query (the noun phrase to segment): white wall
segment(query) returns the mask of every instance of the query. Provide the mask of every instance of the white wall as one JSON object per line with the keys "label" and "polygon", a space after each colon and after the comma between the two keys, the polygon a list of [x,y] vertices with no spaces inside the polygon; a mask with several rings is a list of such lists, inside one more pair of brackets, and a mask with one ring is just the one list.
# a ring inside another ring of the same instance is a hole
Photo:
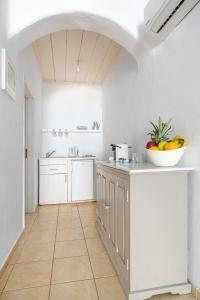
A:
{"label": "white wall", "polygon": [[[9,15],[8,38],[11,39],[13,38],[12,47],[18,49],[25,46],[34,40],[53,31],[57,31],[65,29],[82,29],[89,30],[104,34],[118,42],[136,56],[141,55],[143,51],[142,47],[143,43],[138,47],[140,43],[141,27],[138,31],[138,26],[143,22],[143,9],[147,0],[139,0],[135,1],[129,0],[120,1],[110,0],[84,0],[86,1],[78,0],[70,1],[60,0],[54,1],[42,0],[44,1],[36,0],[19,0],[8,0],[9,10]],[[21,32],[21,36],[18,36],[16,41],[14,36]],[[21,14],[24,10],[27,14]]]}
{"label": "white wall", "polygon": [[22,69],[24,73],[24,79],[32,95],[32,99],[28,99],[27,105],[28,105],[28,142],[28,172],[27,176],[28,182],[28,194],[26,198],[26,212],[33,212],[38,202],[38,158],[40,153],[41,141],[41,100],[42,84],[42,80],[41,76],[36,59],[31,46],[30,46],[21,52],[19,58]]}
{"label": "white wall", "polygon": [[103,140],[103,155],[104,159],[108,159],[109,156],[112,155],[110,144],[113,143],[128,143],[130,147],[134,145],[133,131],[134,129],[134,119],[135,107],[133,101],[133,84],[135,80],[137,67],[135,63],[130,54],[129,54],[124,50],[120,55],[117,61],[113,66],[111,70],[106,78],[104,82],[102,91],[103,103],[103,133],[104,131]]}
{"label": "white wall", "polygon": [[[36,90],[37,90],[41,87],[34,82],[35,86],[32,85],[36,78],[35,71],[32,67],[34,57],[28,52],[30,54],[28,59],[25,64],[26,66],[25,70],[22,64],[23,58],[19,59],[12,57],[12,59],[17,69],[17,96],[15,102],[10,99],[9,96],[0,89],[0,138],[1,142],[0,153],[0,222],[0,270],[23,229],[23,150],[23,119],[24,97],[24,88],[23,71],[27,79],[27,83],[33,83],[30,86],[31,92],[35,95]],[[4,18],[8,20],[6,17],[6,11],[4,6],[3,8],[4,1],[0,1],[0,48],[6,46],[6,23],[3,23]],[[1,59],[0,61],[0,70],[1,68]],[[1,81],[1,73],[0,75],[0,83]]]}
{"label": "white wall", "polygon": [[[200,30],[200,4],[193,11],[164,42],[147,57],[140,64],[138,75],[132,81],[132,87],[128,84],[131,74],[130,68],[127,64],[126,71],[120,62],[115,67],[116,72],[112,71],[112,80],[118,80],[120,67],[129,87],[128,92],[128,98],[125,102],[122,96],[118,97],[116,107],[114,111],[111,104],[115,101],[110,99],[110,106],[106,103],[109,99],[106,96],[103,101],[103,114],[105,113],[104,121],[105,127],[111,120],[115,125],[119,122],[118,128],[122,126],[119,137],[121,142],[121,138],[123,134],[127,141],[133,141],[136,151],[144,152],[144,148],[147,140],[146,134],[150,128],[148,121],[156,121],[159,115],[164,119],[173,118],[173,127],[176,133],[181,135],[189,141],[189,147],[185,154],[184,162],[196,168],[189,180],[189,274],[189,278],[194,285],[200,287],[200,202],[200,161],[199,157],[200,149],[200,136],[199,132],[200,116]],[[116,96],[114,88],[109,91],[107,81],[104,86],[104,90],[103,94]],[[121,95],[127,95],[127,86],[117,81],[115,82],[121,85],[117,87],[121,91]],[[115,126],[109,132],[115,142],[117,137]],[[105,138],[104,143],[107,143],[108,135],[105,134]],[[119,120],[119,112],[121,108],[121,117]],[[110,113],[104,111],[110,108]],[[111,109],[115,117],[111,116]],[[127,71],[129,75],[127,78]]]}
{"label": "white wall", "polygon": [[[44,83],[43,87],[42,112],[42,128],[59,129],[59,128],[76,129],[76,126],[80,125],[84,125],[91,129],[93,121],[98,121],[102,125],[102,107],[101,102],[102,100],[101,87],[89,85],[70,85],[64,84]],[[102,146],[102,133],[93,134],[95,133],[77,133],[56,137],[51,134],[44,133],[42,136],[42,155],[49,151],[56,150],[56,155],[64,155],[68,154],[68,147],[76,146],[80,149],[80,154],[91,154],[95,155],[99,158],[101,158]]]}

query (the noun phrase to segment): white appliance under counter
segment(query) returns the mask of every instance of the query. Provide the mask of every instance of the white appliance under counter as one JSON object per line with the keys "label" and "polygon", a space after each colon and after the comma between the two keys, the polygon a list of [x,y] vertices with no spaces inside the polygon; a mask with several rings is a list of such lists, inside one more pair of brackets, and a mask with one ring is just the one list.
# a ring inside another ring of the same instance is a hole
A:
{"label": "white appliance under counter", "polygon": [[39,158],[39,204],[43,205],[46,204],[54,204],[75,202],[86,201],[94,201],[94,161],[95,157],[89,157],[61,157]]}

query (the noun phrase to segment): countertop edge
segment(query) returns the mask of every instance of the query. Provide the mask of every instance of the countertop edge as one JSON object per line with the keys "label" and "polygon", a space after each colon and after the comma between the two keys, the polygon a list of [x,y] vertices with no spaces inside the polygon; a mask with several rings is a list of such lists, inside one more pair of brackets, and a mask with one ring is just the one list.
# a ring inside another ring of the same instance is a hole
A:
{"label": "countertop edge", "polygon": [[182,165],[171,167],[157,167],[149,163],[135,164],[134,164],[132,170],[131,167],[132,164],[121,165],[117,163],[115,164],[103,161],[98,161],[95,163],[105,166],[122,171],[127,173],[131,175],[133,174],[144,173],[150,173],[169,172],[184,172],[182,171],[189,172],[194,170],[194,168],[193,167],[185,166],[180,166]]}

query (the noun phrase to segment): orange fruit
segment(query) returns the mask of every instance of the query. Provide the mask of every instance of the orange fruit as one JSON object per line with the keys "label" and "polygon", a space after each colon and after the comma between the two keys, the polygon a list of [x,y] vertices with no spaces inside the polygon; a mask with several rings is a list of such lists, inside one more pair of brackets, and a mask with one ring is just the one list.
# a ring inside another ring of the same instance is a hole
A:
{"label": "orange fruit", "polygon": [[179,148],[179,143],[178,145],[177,141],[170,141],[172,142],[168,142],[165,146],[164,149],[167,150],[174,150],[178,148]]}
{"label": "orange fruit", "polygon": [[160,149],[156,146],[153,146],[148,149],[149,150],[158,150]]}

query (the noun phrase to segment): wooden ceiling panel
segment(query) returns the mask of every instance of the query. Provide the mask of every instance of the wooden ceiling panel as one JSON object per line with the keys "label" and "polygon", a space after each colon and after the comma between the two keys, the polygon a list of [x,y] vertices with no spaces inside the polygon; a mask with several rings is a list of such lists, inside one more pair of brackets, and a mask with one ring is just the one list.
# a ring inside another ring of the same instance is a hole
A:
{"label": "wooden ceiling panel", "polygon": [[98,35],[97,33],[85,31],[83,34],[83,38],[81,48],[79,60],[80,60],[80,70],[76,75],[76,82],[83,83],[87,75],[88,71],[88,67],[91,61],[91,59],[93,52],[95,48],[98,37]]}
{"label": "wooden ceiling panel", "polygon": [[55,80],[54,67],[53,61],[53,57],[51,39],[50,35],[49,35],[46,36],[41,38],[34,43],[34,49],[36,53],[36,57],[38,58],[39,64],[44,80],[53,81]]}
{"label": "wooden ceiling panel", "polygon": [[77,69],[77,63],[80,51],[81,44],[83,33],[83,31],[77,30],[70,30],[72,31],[67,31],[67,50],[66,69],[66,81],[69,82],[75,82],[75,80]]}
{"label": "wooden ceiling panel", "polygon": [[100,69],[102,62],[104,59],[111,43],[112,43],[112,41],[106,37],[101,35],[99,35],[96,45],[95,49],[94,50],[92,58],[91,56],[91,61],[88,69],[88,73],[86,79],[85,77],[85,82],[90,83],[94,83],[94,78],[96,78],[99,69]]}
{"label": "wooden ceiling panel", "polygon": [[116,60],[121,50],[121,48],[119,45],[112,41],[105,57],[103,61],[95,79],[94,78],[94,83],[101,84],[112,66]]}
{"label": "wooden ceiling panel", "polygon": [[[70,30],[66,31],[62,31],[50,34],[38,40],[33,43],[33,48],[40,67],[41,72],[44,80],[61,82],[74,83],[101,84],[112,65],[115,61],[121,49],[121,47],[113,41],[102,35],[93,32],[78,30]],[[79,60],[79,69],[77,63]]]}
{"label": "wooden ceiling panel", "polygon": [[67,35],[66,31],[61,31],[59,32],[58,32],[51,34],[52,44],[53,52],[53,56],[55,72],[55,81],[65,81],[66,71],[66,43]]}

